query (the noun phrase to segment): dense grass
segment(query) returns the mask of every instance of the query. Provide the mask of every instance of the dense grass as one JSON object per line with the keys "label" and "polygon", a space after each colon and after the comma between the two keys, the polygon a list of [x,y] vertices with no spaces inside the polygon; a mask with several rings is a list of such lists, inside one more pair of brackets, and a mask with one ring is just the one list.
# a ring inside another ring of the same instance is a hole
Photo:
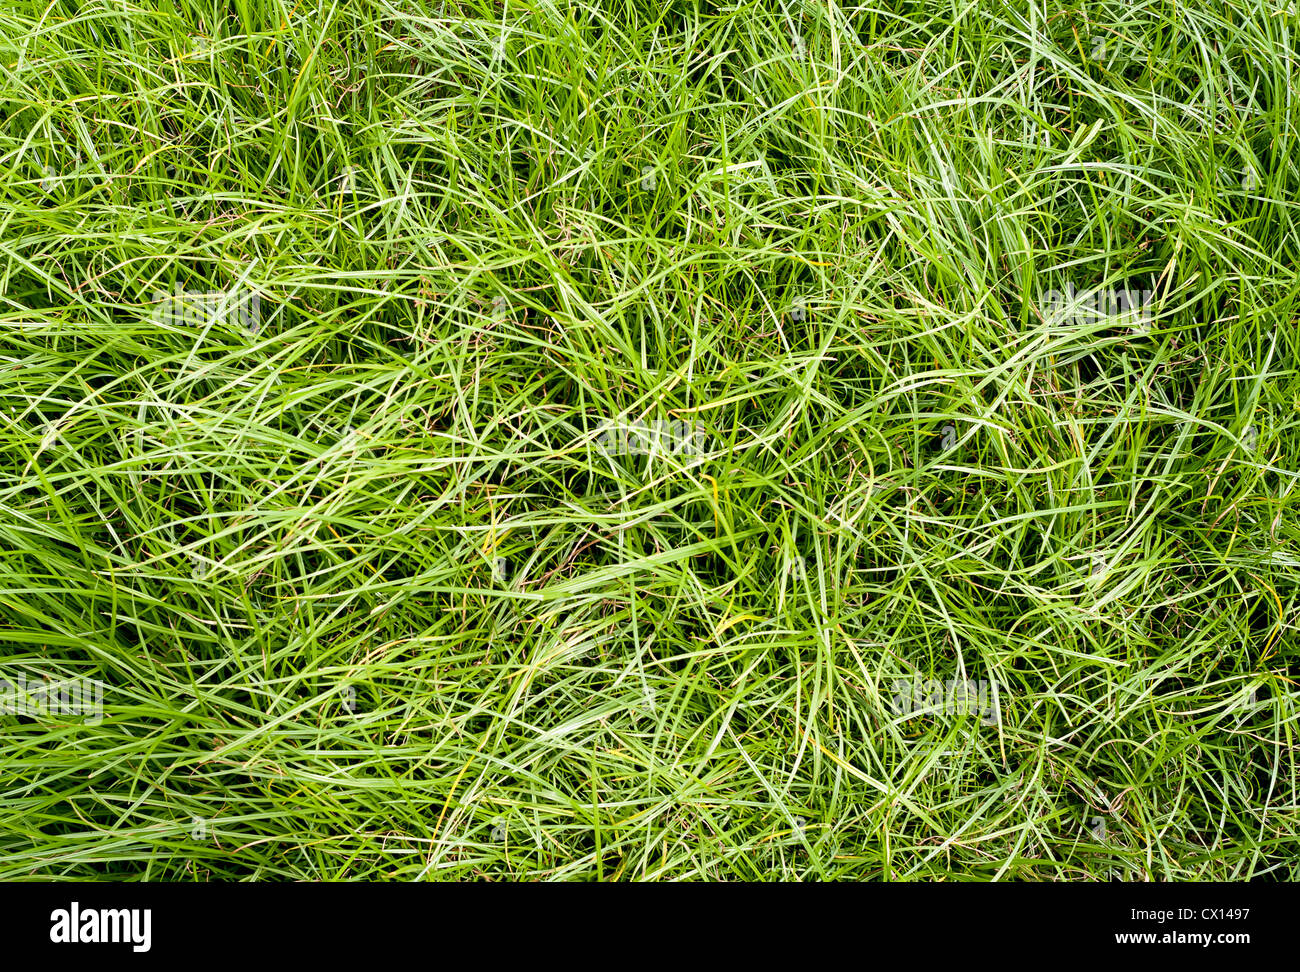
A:
{"label": "dense grass", "polygon": [[[1298,306],[1296,8],[1227,2],[761,4],[340,1],[321,5],[15,1],[0,14],[0,673],[102,681],[104,719],[0,716],[0,879],[626,879],[1199,880],[1297,875]],[[896,679],[996,681],[995,715],[891,709]],[[698,425],[702,450],[619,456],[600,446],[605,422]],[[175,289],[259,294],[261,327],[158,313]],[[1047,291],[1152,290],[1148,324],[1048,310]]]}

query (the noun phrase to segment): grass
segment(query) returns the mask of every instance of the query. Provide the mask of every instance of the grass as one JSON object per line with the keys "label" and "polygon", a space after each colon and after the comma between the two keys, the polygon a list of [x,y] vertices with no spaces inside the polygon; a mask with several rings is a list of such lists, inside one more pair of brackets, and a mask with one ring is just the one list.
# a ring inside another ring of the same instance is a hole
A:
{"label": "grass", "polygon": [[[1300,414],[1296,7],[1242,2],[758,4],[336,0],[322,4],[13,0],[0,25],[0,675],[102,682],[103,717],[0,715],[0,878],[74,880],[681,880],[1158,881],[1295,879],[1300,858],[1296,674]],[[956,679],[997,686],[990,718],[944,703],[898,712],[895,685]],[[1145,322],[1050,307],[1046,292],[1152,291]],[[230,313],[176,313],[176,290],[260,298],[255,328]],[[606,448],[610,424],[699,436],[647,452]]]}

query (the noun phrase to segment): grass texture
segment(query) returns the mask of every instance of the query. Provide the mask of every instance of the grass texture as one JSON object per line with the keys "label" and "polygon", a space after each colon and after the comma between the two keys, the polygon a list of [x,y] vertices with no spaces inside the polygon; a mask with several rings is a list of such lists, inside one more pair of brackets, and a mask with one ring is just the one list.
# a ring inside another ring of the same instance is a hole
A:
{"label": "grass texture", "polygon": [[[1133,2],[570,2],[10,0],[0,23],[0,676],[101,683],[102,716],[0,714],[0,880],[663,880],[1158,881],[1295,879],[1300,861],[1296,634],[1300,431],[1296,4]],[[989,687],[984,716],[931,690],[954,679]],[[1150,292],[1140,313],[1108,313],[1089,293]],[[183,314],[177,291],[225,295]],[[900,684],[919,686],[913,708],[895,705]]]}

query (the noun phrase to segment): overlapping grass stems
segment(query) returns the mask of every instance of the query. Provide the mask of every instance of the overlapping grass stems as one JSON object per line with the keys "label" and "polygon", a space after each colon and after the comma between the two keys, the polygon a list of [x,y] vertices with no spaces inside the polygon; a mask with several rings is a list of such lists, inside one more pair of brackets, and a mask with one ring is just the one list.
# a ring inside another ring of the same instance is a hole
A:
{"label": "overlapping grass stems", "polygon": [[[103,681],[104,720],[0,717],[0,878],[1191,880],[1297,876],[1297,251],[1297,15],[1294,4],[937,2],[669,4],[338,0],[323,4],[16,0],[0,13],[0,671]],[[888,700],[896,679],[997,683],[997,714],[892,714]],[[1150,329],[1043,317],[1044,292],[1152,289]],[[260,294],[261,328],[158,316],[152,295],[177,289]],[[611,455],[594,443],[605,421],[700,424],[705,450]]]}

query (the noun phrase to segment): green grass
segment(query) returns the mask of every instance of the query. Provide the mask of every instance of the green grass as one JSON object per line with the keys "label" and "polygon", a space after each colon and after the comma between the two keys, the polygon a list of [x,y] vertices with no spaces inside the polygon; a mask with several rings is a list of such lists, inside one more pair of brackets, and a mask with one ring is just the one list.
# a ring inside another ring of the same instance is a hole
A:
{"label": "green grass", "polygon": [[[309,880],[1290,880],[1300,864],[1297,778],[1300,389],[1296,8],[1231,2],[753,4],[338,1],[320,5],[13,1],[0,18],[0,674],[102,681],[104,718],[0,716],[0,879]],[[996,715],[891,711],[896,680],[996,682]],[[1046,292],[1150,289],[1149,326],[1046,310]],[[168,317],[157,292],[258,293],[261,323]],[[700,429],[699,449],[625,455],[601,446],[604,428]]]}

